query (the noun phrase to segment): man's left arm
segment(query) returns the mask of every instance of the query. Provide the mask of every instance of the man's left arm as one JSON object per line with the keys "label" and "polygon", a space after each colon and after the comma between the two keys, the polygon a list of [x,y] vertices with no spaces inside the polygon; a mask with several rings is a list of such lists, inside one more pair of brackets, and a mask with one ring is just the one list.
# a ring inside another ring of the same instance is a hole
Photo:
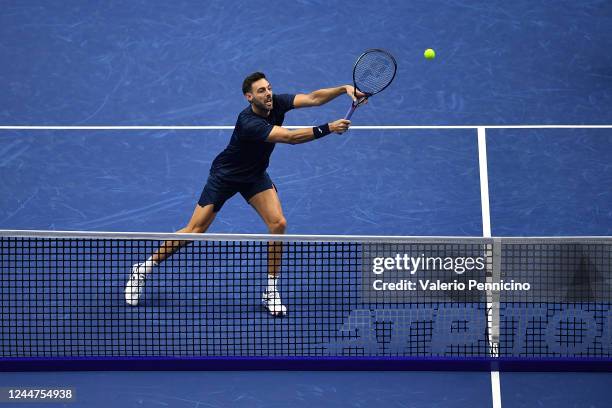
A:
{"label": "man's left arm", "polygon": [[308,94],[297,94],[294,99],[294,108],[300,108],[323,105],[341,95],[348,94],[353,100],[365,96],[365,95],[358,91],[356,91],[356,97],[354,87],[350,85],[344,85],[339,87],[319,89]]}

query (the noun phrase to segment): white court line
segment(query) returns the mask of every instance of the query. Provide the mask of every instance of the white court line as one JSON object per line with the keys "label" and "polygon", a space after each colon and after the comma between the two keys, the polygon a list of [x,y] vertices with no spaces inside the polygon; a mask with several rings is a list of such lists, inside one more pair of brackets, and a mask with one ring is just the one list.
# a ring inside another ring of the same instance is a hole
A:
{"label": "white court line", "polygon": [[[491,238],[491,227],[490,214],[488,172],[487,155],[486,142],[486,131],[484,127],[477,128],[478,140],[479,167],[480,177],[480,184],[481,202],[482,214],[483,238]],[[491,370],[491,385],[493,408],[501,408],[501,389],[499,371]],[[487,311],[493,311],[493,304],[488,302],[487,307]]]}
{"label": "white court line", "polygon": [[500,375],[499,371],[491,371],[491,375],[492,391],[493,408],[501,408],[501,398],[500,379]]}
{"label": "white court line", "polygon": [[[430,129],[434,130],[439,129],[509,129],[612,129],[612,125],[456,125],[458,126],[450,125],[413,125],[384,126],[372,125],[356,125],[351,127],[351,130],[405,130]],[[216,126],[112,126],[43,126],[11,125],[9,126],[0,126],[0,130],[233,130],[235,126],[222,125]],[[308,125],[287,125],[284,127],[296,129],[313,127]]]}
{"label": "white court line", "polygon": [[481,202],[482,214],[483,237],[487,238],[491,238],[490,210],[489,203],[488,172],[486,142],[486,132],[485,128],[481,127],[478,130],[478,147],[479,161],[480,183]]}

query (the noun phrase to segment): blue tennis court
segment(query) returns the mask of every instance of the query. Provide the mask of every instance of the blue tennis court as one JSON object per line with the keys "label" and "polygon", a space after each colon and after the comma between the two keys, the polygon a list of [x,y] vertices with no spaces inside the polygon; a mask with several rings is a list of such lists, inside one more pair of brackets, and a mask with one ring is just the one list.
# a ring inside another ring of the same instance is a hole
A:
{"label": "blue tennis court", "polygon": [[[232,2],[104,2],[8,2],[0,12],[1,83],[5,84],[0,103],[0,230],[172,232],[186,225],[204,185],[212,159],[227,145],[238,113],[247,105],[239,88],[245,76],[255,70],[265,71],[277,93],[301,93],[350,82],[353,60],[366,48],[380,47],[393,51],[398,63],[397,77],[389,89],[355,112],[351,131],[299,146],[277,145],[268,170],[279,191],[290,234],[479,237],[612,236],[612,56],[604,51],[612,47],[612,3],[604,1],[549,2],[337,2],[303,1],[279,4],[241,1]],[[76,402],[44,406],[191,407],[377,406],[404,407],[607,407],[612,374],[589,372],[515,372],[463,371],[158,371],[0,372],[0,387],[70,387],[76,389]],[[227,202],[210,229],[210,233],[260,234],[268,232],[259,217],[239,196]],[[351,101],[340,97],[325,106],[288,112],[286,126],[311,126],[342,117]],[[172,289],[159,288],[156,299],[171,299],[152,304],[156,314],[173,307]],[[435,48],[436,60],[423,59],[425,48]],[[120,310],[121,291],[110,295],[111,302]],[[119,279],[97,293],[104,297],[108,287],[122,288]]]}

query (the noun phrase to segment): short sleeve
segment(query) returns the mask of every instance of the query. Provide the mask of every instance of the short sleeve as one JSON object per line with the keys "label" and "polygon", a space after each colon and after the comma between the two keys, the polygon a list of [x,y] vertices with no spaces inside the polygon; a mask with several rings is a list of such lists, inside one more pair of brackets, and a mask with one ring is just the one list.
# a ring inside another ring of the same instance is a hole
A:
{"label": "short sleeve", "polygon": [[274,96],[274,104],[277,109],[283,114],[290,110],[294,109],[294,104],[295,94],[279,94]]}
{"label": "short sleeve", "polygon": [[239,127],[238,138],[243,141],[265,141],[269,135],[274,125],[268,123],[265,119],[257,117],[253,115],[246,115],[239,119]]}

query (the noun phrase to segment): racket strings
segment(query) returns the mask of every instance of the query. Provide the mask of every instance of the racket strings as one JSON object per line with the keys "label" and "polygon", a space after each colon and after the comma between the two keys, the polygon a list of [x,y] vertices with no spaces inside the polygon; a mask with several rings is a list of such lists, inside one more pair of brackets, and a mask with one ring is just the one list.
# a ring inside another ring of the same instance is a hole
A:
{"label": "racket strings", "polygon": [[357,87],[360,91],[370,96],[379,92],[388,86],[395,76],[396,64],[391,56],[381,52],[372,52],[363,55],[355,65],[354,74],[354,80]]}

